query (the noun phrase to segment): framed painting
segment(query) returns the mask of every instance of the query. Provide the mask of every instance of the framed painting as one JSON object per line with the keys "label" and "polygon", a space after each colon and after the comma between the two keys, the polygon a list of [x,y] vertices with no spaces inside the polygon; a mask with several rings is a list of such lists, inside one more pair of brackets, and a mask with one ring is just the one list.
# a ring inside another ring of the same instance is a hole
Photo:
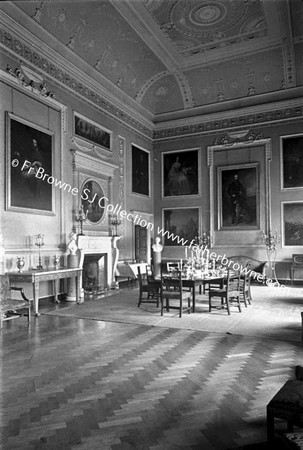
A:
{"label": "framed painting", "polygon": [[249,163],[240,165],[218,167],[217,175],[218,179],[218,229],[255,229],[259,228],[260,213],[259,212],[259,176],[258,163]]}
{"label": "framed painting", "polygon": [[149,196],[150,188],[149,183],[150,185],[149,176],[149,152],[135,145],[132,145],[132,192],[138,194]]}
{"label": "framed painting", "polygon": [[282,246],[303,246],[303,202],[297,202],[282,202],[282,209],[281,213],[282,223]]}
{"label": "framed painting", "polygon": [[303,188],[303,134],[297,134],[299,135],[285,136],[280,136],[280,143],[281,165],[282,172],[281,176],[282,190],[287,189],[296,189]]}
{"label": "framed painting", "polygon": [[38,214],[54,214],[54,199],[53,186],[55,179],[53,176],[53,133],[22,118],[18,117],[11,113],[7,113],[7,150],[6,209],[21,212],[30,212]]}
{"label": "framed painting", "polygon": [[199,178],[198,173],[199,161],[198,163],[199,153],[198,149],[194,149],[192,150],[188,150],[163,153],[162,156],[162,166],[163,174],[162,172],[163,187],[162,191],[163,197],[173,197],[197,195],[199,194]]}
{"label": "framed painting", "polygon": [[104,218],[105,214],[105,202],[106,198],[102,188],[98,182],[92,179],[87,179],[84,183],[81,190],[81,204],[87,220],[89,224],[96,224],[100,222]]}
{"label": "framed painting", "polygon": [[188,245],[192,240],[196,239],[199,234],[199,208],[189,208],[168,208],[163,209],[163,219],[162,221],[163,225],[164,245],[167,246],[173,246]]}
{"label": "framed painting", "polygon": [[88,119],[76,112],[74,112],[74,134],[79,137],[104,149],[111,152],[112,146],[112,133],[111,131]]}

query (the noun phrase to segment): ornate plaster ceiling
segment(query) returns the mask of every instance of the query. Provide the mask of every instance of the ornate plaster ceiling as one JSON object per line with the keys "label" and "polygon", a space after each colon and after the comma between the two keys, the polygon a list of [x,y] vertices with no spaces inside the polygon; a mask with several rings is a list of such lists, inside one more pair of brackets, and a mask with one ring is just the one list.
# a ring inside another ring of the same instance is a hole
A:
{"label": "ornate plaster ceiling", "polygon": [[131,97],[159,120],[172,113],[184,112],[227,101],[277,92],[303,84],[303,2],[298,0],[221,0],[84,0],[80,1],[28,1],[14,2],[28,17],[32,23],[32,32],[40,26],[59,42],[58,52],[63,45],[68,52],[72,52],[119,89],[123,95]]}

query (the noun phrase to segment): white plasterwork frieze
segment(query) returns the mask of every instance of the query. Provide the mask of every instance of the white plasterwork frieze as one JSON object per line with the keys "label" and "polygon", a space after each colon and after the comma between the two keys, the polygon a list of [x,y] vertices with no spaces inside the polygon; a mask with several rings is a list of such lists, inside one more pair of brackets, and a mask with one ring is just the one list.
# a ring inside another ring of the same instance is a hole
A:
{"label": "white plasterwork frieze", "polygon": [[118,165],[113,164],[98,158],[89,154],[84,153],[79,150],[72,150],[73,155],[74,159],[73,164],[74,162],[74,169],[77,171],[83,171],[83,170],[96,173],[100,175],[108,176],[109,177],[113,177],[115,169],[118,169]]}
{"label": "white plasterwork frieze", "polygon": [[93,156],[99,157],[104,159],[108,159],[112,157],[113,155],[112,151],[111,150],[103,149],[103,148],[93,144],[89,143],[83,139],[74,136],[71,140],[79,150],[83,151],[86,154],[90,154]]}

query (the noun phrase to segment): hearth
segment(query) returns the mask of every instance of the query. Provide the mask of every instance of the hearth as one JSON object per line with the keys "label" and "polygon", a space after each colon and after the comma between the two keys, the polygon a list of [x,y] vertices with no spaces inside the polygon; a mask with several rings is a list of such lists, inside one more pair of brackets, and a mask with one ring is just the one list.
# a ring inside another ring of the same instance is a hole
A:
{"label": "hearth", "polygon": [[107,266],[106,262],[107,254],[88,254],[84,256],[82,276],[82,286],[85,294],[96,294],[104,292],[106,290],[105,283],[107,279],[107,276],[105,272]]}

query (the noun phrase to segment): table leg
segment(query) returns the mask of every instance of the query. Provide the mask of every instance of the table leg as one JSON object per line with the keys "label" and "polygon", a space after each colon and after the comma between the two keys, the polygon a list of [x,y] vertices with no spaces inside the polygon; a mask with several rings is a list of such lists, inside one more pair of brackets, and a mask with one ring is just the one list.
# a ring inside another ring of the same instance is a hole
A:
{"label": "table leg", "polygon": [[194,282],[192,289],[192,293],[193,307],[193,312],[195,312],[195,284]]}
{"label": "table leg", "polygon": [[39,304],[39,283],[38,281],[34,281],[33,286],[33,295],[34,311],[34,315],[36,316],[40,316],[40,313],[38,312]]}
{"label": "table leg", "polygon": [[59,285],[60,280],[59,279],[55,279],[53,282],[54,294],[54,302],[56,303],[60,303],[60,300],[58,299]]}
{"label": "table leg", "polygon": [[76,286],[76,301],[79,305],[80,301],[80,289],[81,289],[80,285],[81,277],[78,275],[75,276]]}

